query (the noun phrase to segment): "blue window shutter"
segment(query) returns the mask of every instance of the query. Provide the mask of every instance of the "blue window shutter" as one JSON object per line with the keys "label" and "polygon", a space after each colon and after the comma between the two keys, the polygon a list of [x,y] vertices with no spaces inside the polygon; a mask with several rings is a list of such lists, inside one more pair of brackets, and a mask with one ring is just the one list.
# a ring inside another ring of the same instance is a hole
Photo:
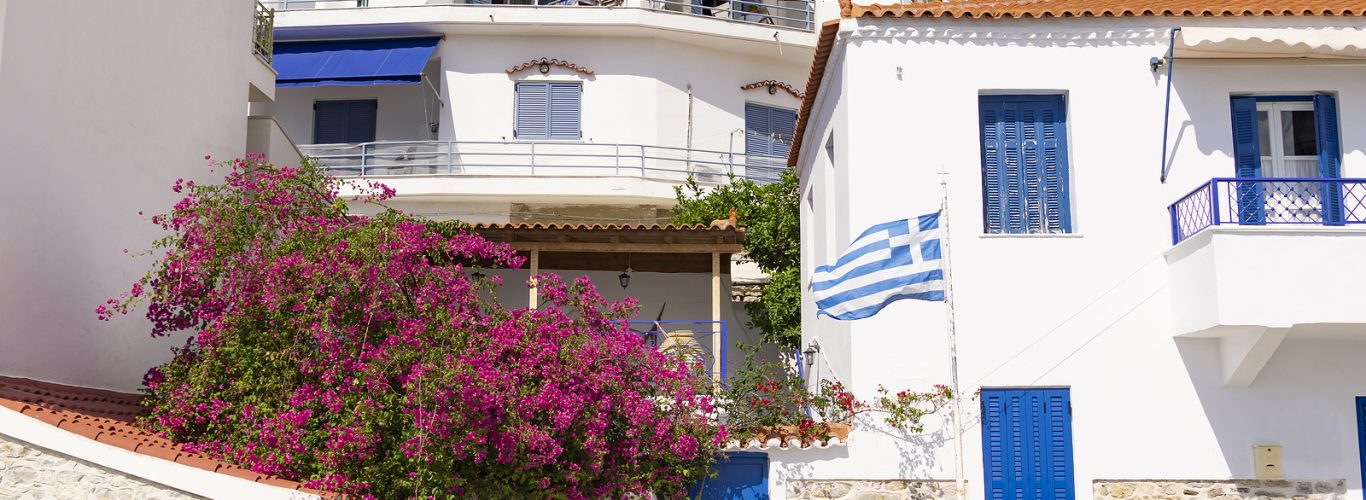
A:
{"label": "blue window shutter", "polygon": [[314,125],[313,144],[328,144],[345,143],[347,132],[346,126],[347,106],[345,101],[317,101],[314,105]]}
{"label": "blue window shutter", "polygon": [[1040,181],[1040,204],[1044,212],[1041,221],[1044,233],[1070,233],[1070,202],[1066,147],[1065,106],[1062,96],[1053,96],[1052,102],[1040,110],[1038,123],[1039,151],[1042,172]]}
{"label": "blue window shutter", "polygon": [[[1230,100],[1236,174],[1240,178],[1258,178],[1262,176],[1260,148],[1258,142],[1258,127],[1255,97],[1235,97]],[[1263,195],[1263,185],[1259,182],[1238,183],[1237,188],[1239,220],[1240,224],[1263,224],[1265,219]]]}
{"label": "blue window shutter", "polygon": [[1004,218],[1003,214],[1004,192],[1003,164],[1004,158],[1003,129],[1005,125],[1003,117],[1005,111],[1003,103],[982,100],[979,109],[981,124],[983,194],[984,206],[984,231],[989,234],[1004,233]]}
{"label": "blue window shutter", "polygon": [[1068,389],[983,389],[982,394],[982,433],[986,499],[1046,498],[1055,499],[1071,499],[1075,497],[1073,470],[1070,399]]}
{"label": "blue window shutter", "polygon": [[550,83],[549,88],[549,127],[548,138],[553,139],[579,139],[581,135],[581,103],[582,85],[575,83]]}
{"label": "blue window shutter", "polygon": [[772,140],[770,144],[772,156],[786,158],[788,155],[795,131],[796,119],[796,111],[774,108],[769,110],[769,120]]}
{"label": "blue window shutter", "polygon": [[746,155],[751,157],[758,156],[772,156],[773,147],[770,134],[772,129],[770,122],[771,117],[770,108],[753,103],[746,103],[745,108],[745,142]]}
{"label": "blue window shutter", "polygon": [[376,138],[377,100],[335,100],[333,101],[317,101],[314,105],[314,144],[322,144],[373,142]]}
{"label": "blue window shutter", "polygon": [[515,137],[525,139],[546,139],[549,135],[549,84],[542,82],[525,82],[516,84],[515,123]]}
{"label": "blue window shutter", "polygon": [[[1341,177],[1340,172],[1341,154],[1336,102],[1333,96],[1323,94],[1314,96],[1314,112],[1318,147],[1319,167],[1319,177],[1327,179],[1336,179]],[[1331,225],[1343,225],[1343,200],[1340,182],[1321,182],[1320,186],[1324,223]]]}
{"label": "blue window shutter", "polygon": [[346,142],[353,143],[376,141],[377,103],[374,99],[347,102],[347,120],[346,127],[347,133]]}
{"label": "blue window shutter", "polygon": [[988,233],[1071,233],[1070,204],[1066,142],[1066,117],[1065,102],[1062,95],[1040,95],[1036,96],[984,96],[979,99],[979,111],[981,134],[984,211],[984,231]]}
{"label": "blue window shutter", "polygon": [[1002,208],[1006,233],[1017,234],[1025,232],[1024,215],[1023,148],[1022,130],[1023,126],[1020,107],[1017,103],[1005,103],[1003,107],[1002,124],[1002,157],[1003,185]]}

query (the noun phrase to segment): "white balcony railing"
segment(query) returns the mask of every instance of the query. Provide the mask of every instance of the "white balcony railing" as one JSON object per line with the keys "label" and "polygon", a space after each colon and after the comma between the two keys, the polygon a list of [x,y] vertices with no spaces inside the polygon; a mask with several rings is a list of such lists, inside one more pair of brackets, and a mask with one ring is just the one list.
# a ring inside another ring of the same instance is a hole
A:
{"label": "white balcony railing", "polygon": [[643,8],[688,15],[726,19],[742,22],[793,28],[810,31],[814,26],[813,0],[263,0],[265,5],[276,10],[296,10],[322,8],[347,8],[393,6],[444,5],[481,5],[559,7],[628,7]]}
{"label": "white balcony railing", "polygon": [[691,175],[703,184],[726,183],[730,175],[762,183],[775,182],[786,167],[784,157],[749,157],[735,152],[633,144],[533,141],[383,141],[357,144],[319,144],[298,146],[302,153],[317,160],[334,175],[351,176],[452,175],[489,176],[576,176],[587,177],[620,176],[682,183]]}

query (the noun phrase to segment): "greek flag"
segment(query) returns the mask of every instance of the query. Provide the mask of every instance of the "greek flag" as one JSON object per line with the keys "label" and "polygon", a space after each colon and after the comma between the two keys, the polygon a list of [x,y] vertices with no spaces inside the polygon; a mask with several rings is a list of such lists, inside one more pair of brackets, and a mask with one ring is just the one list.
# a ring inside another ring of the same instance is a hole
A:
{"label": "greek flag", "polygon": [[889,303],[903,299],[942,301],[945,297],[945,286],[939,242],[944,233],[939,225],[939,212],[913,218],[882,223],[869,228],[856,238],[834,264],[816,268],[811,285],[819,313],[841,320],[861,319],[875,315]]}

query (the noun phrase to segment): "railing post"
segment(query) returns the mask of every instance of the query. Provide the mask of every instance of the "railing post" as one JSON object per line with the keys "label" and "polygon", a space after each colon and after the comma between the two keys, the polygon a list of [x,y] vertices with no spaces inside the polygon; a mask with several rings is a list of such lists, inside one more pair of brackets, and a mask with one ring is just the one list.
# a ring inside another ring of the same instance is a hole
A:
{"label": "railing post", "polygon": [[447,174],[454,174],[454,141],[446,141],[446,158]]}
{"label": "railing post", "polygon": [[1177,200],[1179,201],[1169,206],[1169,216],[1172,242],[1173,246],[1181,242],[1177,206],[1180,204],[1181,200]]}
{"label": "railing post", "polygon": [[361,175],[364,176],[366,175],[367,165],[367,146],[363,144],[360,146],[361,150]]}
{"label": "railing post", "polygon": [[639,157],[641,168],[641,178],[646,177],[646,161],[645,154],[644,145],[638,145],[640,153]]}
{"label": "railing post", "polygon": [[620,176],[621,159],[620,154],[620,144],[616,143],[614,146],[614,175]]}
{"label": "railing post", "polygon": [[1218,184],[1218,180],[1213,178],[1210,182],[1210,193],[1211,225],[1220,225],[1219,207]]}
{"label": "railing post", "polygon": [[531,141],[530,146],[530,169],[531,175],[535,176],[536,156],[536,143]]}

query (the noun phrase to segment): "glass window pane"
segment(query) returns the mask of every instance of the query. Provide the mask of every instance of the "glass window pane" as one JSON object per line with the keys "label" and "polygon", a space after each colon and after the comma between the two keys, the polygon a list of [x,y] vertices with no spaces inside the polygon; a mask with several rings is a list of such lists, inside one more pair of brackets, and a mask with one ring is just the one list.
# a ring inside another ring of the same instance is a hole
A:
{"label": "glass window pane", "polygon": [[1257,122],[1258,126],[1260,155],[1264,157],[1269,157],[1272,155],[1269,126],[1269,111],[1262,110],[1257,112]]}
{"label": "glass window pane", "polygon": [[1288,156],[1313,156],[1318,154],[1314,114],[1312,110],[1298,110],[1296,111],[1281,111],[1282,133],[1284,150]]}

